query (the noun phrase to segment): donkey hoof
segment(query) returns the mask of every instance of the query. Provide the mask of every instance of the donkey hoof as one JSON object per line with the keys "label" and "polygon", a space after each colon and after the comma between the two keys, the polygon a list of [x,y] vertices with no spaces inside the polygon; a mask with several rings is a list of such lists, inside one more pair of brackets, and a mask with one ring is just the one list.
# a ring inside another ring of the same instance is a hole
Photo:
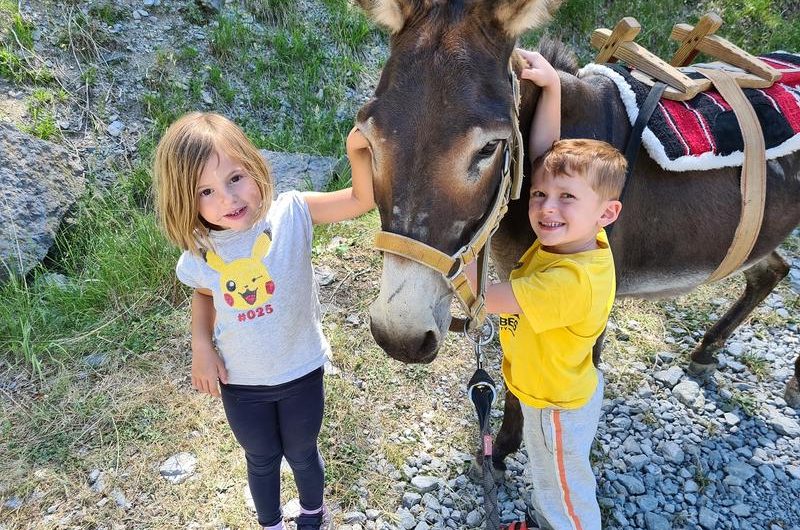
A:
{"label": "donkey hoof", "polygon": [[707,379],[713,375],[717,368],[717,363],[704,364],[693,361],[691,361],[688,366],[687,371],[690,375],[703,380]]}
{"label": "donkey hoof", "polygon": [[786,403],[791,407],[795,409],[800,410],[800,385],[795,377],[792,377],[788,383],[786,389],[784,396]]}

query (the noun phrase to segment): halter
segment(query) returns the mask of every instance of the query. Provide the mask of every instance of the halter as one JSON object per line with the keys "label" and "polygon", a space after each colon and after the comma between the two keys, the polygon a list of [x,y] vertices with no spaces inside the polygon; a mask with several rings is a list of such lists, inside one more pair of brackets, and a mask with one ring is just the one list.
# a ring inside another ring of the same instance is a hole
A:
{"label": "halter", "polygon": [[[508,202],[519,198],[522,182],[524,149],[519,124],[519,107],[520,101],[519,82],[509,63],[509,79],[512,91],[512,136],[504,142],[502,176],[496,197],[483,223],[468,243],[451,256],[429,245],[402,235],[380,230],[376,235],[374,245],[376,249],[394,254],[426,266],[440,272],[455,294],[467,316],[465,326],[472,330],[482,325],[486,315],[484,304],[484,291],[487,271],[485,251],[490,238],[497,229],[502,218],[508,208]],[[478,288],[476,293],[469,284],[464,267],[478,258]]]}

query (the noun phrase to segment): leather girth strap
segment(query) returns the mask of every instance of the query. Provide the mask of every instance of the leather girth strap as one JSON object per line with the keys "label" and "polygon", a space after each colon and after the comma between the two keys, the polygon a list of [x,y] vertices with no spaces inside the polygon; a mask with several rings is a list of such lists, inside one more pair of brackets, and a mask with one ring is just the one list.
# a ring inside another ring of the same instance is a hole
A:
{"label": "leather girth strap", "polygon": [[738,269],[746,260],[750,254],[758,237],[763,219],[766,191],[766,157],[763,133],[755,112],[741,88],[729,74],[720,70],[697,68],[698,72],[711,80],[716,89],[732,108],[740,127],[743,139],[744,155],[740,184],[742,205],[739,223],[736,229],[732,242],[724,259],[707,280],[711,282],[727,277]]}

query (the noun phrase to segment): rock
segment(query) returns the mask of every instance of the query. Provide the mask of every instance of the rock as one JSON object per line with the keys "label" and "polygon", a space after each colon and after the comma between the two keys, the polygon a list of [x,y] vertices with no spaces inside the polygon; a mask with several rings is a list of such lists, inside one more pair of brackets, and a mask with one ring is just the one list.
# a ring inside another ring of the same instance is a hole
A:
{"label": "rock", "polygon": [[756,469],[752,466],[746,463],[739,461],[734,461],[724,467],[724,469],[729,475],[737,478],[744,482],[753,477],[756,473]]}
{"label": "rock", "polygon": [[196,466],[197,460],[193,453],[183,452],[172,456],[163,463],[160,468],[160,475],[174,484],[180,484],[194,474],[194,470]]}
{"label": "rock", "polygon": [[439,489],[440,485],[440,482],[438,478],[427,476],[419,476],[414,476],[411,480],[411,485],[415,488],[421,493],[425,493]]}
{"label": "rock", "polygon": [[646,527],[649,530],[672,530],[672,525],[668,519],[660,515],[650,512],[646,512],[644,516]]}
{"label": "rock", "polygon": [[473,510],[467,514],[466,520],[467,526],[472,527],[476,527],[480,524],[483,519],[483,517],[477,510]]}
{"label": "rock", "polygon": [[767,420],[767,422],[777,433],[794,438],[800,437],[800,424],[795,420],[782,415],[774,411]]}
{"label": "rock", "polygon": [[684,375],[684,371],[678,366],[672,366],[665,370],[658,371],[653,374],[653,378],[664,384],[667,387],[671,389],[679,382]]}
{"label": "rock", "polygon": [[353,524],[355,523],[360,524],[366,522],[367,517],[364,513],[360,512],[347,512],[342,517],[344,524]]}
{"label": "rock", "polygon": [[75,203],[84,191],[85,181],[82,168],[66,149],[53,143],[44,141],[16,130],[9,125],[0,122],[0,227],[0,282],[7,280],[9,270],[16,274],[24,275],[44,258],[54,241],[55,236],[64,215]]}
{"label": "rock", "polygon": [[619,475],[618,480],[625,488],[629,493],[633,495],[637,495],[644,494],[646,490],[644,485],[642,481],[635,477],[628,475]]}
{"label": "rock", "polygon": [[91,490],[96,493],[102,493],[105,489],[105,474],[98,469],[94,469],[89,475],[89,481]]}
{"label": "rock", "polygon": [[115,137],[119,137],[125,129],[125,126],[123,122],[118,120],[113,121],[107,126],[106,131],[110,136]]}
{"label": "rock", "polygon": [[717,522],[719,518],[719,514],[715,512],[704,506],[700,508],[698,517],[698,521],[701,527],[709,529],[713,529],[717,528]]}
{"label": "rock", "polygon": [[698,407],[702,406],[704,399],[697,382],[690,380],[686,380],[677,384],[672,390],[673,395],[683,404],[690,407]]}
{"label": "rock", "polygon": [[118,507],[122,508],[124,510],[131,508],[131,504],[126,498],[123,492],[120,489],[116,488],[111,492],[111,498],[114,500]]}
{"label": "rock", "polygon": [[107,356],[103,353],[97,352],[84,357],[83,362],[88,366],[93,368],[97,368],[103,365],[107,362]]}
{"label": "rock", "polygon": [[336,275],[334,271],[328,267],[324,266],[314,267],[314,276],[317,282],[321,286],[326,286],[331,285],[335,281]]}
{"label": "rock", "polygon": [[421,495],[415,492],[404,492],[402,499],[402,506],[406,508],[410,508],[420,503],[421,499]]}
{"label": "rock", "polygon": [[7,509],[14,510],[18,509],[23,506],[23,501],[19,497],[15,496],[8,499],[3,503],[3,507]]}
{"label": "rock", "polygon": [[663,443],[661,447],[661,451],[667,461],[677,464],[681,464],[684,460],[684,453],[680,446],[676,442],[668,441]]}
{"label": "rock", "polygon": [[333,158],[300,154],[286,153],[262,150],[262,154],[266,159],[271,169],[275,185],[276,193],[292,190],[323,190],[332,177],[337,161]]}

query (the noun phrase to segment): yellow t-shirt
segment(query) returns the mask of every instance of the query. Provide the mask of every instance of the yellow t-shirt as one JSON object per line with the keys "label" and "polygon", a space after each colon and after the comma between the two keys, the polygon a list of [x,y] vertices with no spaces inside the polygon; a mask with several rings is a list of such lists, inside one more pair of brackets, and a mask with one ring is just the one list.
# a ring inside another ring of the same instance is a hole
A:
{"label": "yellow t-shirt", "polygon": [[581,407],[589,401],[597,385],[597,374],[592,362],[592,348],[607,322],[615,294],[615,275],[613,259],[605,232],[601,230],[597,237],[598,249],[572,254],[556,254],[544,251],[537,240],[526,252],[510,276],[511,287],[522,310],[522,315],[500,314],[500,340],[504,354],[502,368],[505,381],[509,389],[526,405],[538,408],[556,407],[570,409]]}

